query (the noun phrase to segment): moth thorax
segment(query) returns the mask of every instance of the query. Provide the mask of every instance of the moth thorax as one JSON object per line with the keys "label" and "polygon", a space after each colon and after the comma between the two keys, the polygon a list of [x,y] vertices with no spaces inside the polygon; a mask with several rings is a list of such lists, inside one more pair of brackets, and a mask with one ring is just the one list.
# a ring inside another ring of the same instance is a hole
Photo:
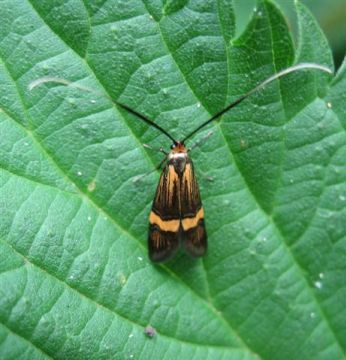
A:
{"label": "moth thorax", "polygon": [[169,161],[174,167],[177,172],[181,174],[184,172],[186,165],[188,157],[187,153],[182,153],[184,152],[178,153],[174,152],[170,152],[169,157],[168,155]]}

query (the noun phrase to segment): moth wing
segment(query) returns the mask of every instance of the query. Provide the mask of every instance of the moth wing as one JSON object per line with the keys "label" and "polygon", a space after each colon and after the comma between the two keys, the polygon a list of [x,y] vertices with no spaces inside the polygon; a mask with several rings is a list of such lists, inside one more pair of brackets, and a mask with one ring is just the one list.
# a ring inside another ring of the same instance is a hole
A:
{"label": "moth wing", "polygon": [[149,258],[154,262],[161,262],[169,260],[177,251],[179,247],[180,212],[179,207],[179,198],[180,184],[179,177],[171,161],[169,161],[163,170],[160,178],[149,219],[149,231],[148,240]]}
{"label": "moth wing", "polygon": [[207,249],[207,236],[204,219],[204,211],[202,205],[198,184],[195,175],[192,161],[189,158],[185,166],[185,170],[182,174],[180,187],[181,205],[181,231],[182,245],[186,252],[195,257],[203,256]]}

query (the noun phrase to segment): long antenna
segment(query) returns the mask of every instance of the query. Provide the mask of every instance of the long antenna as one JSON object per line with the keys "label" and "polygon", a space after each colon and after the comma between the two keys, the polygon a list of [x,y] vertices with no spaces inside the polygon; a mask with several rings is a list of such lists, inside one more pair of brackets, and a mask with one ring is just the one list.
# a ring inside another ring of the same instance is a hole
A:
{"label": "long antenna", "polygon": [[302,64],[295,65],[285,69],[271,76],[259,84],[251,90],[234,101],[200,125],[185,137],[182,141],[183,143],[192,136],[204,127],[224,114],[239,104],[248,97],[271,82],[283,76],[298,70],[309,69],[314,69],[326,72],[327,73],[332,74],[332,71],[328,68],[324,66],[318,64],[310,63],[300,63]]}
{"label": "long antenna", "polygon": [[136,116],[145,122],[154,127],[160,131],[164,134],[170,139],[172,140],[174,144],[177,144],[177,141],[165,130],[157,124],[145,116],[125,105],[116,101],[114,101],[115,104],[122,108],[126,110],[130,113]]}
{"label": "long antenna", "polygon": [[152,126],[168,137],[175,145],[178,142],[165,130],[160,126],[150,119],[144,115],[132,109],[126,105],[114,100],[108,96],[104,94],[87,87],[77,84],[65,79],[57,77],[51,77],[47,76],[47,77],[38,78],[30,83],[28,87],[30,91],[39,86],[45,83],[58,83],[66,86],[70,86],[86,91],[96,94],[99,96],[106,97],[112,102],[123,109],[132,114],[143,121]]}

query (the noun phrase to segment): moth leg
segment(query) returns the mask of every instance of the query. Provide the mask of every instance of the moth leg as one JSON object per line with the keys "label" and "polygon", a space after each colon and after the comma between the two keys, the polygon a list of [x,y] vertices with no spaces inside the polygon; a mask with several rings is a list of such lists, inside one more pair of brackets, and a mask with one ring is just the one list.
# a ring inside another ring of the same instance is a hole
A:
{"label": "moth leg", "polygon": [[169,153],[165,151],[162,147],[158,148],[154,148],[147,144],[143,144],[143,148],[144,147],[157,152],[161,152],[167,156],[168,154]]}
{"label": "moth leg", "polygon": [[188,151],[192,151],[195,148],[199,146],[207,140],[213,133],[213,131],[209,131],[206,135],[193,144],[192,145],[192,146],[188,148]]}
{"label": "moth leg", "polygon": [[201,172],[201,171],[198,167],[194,169],[196,174],[199,179],[202,179],[207,181],[212,182],[216,179],[215,178],[211,176],[209,176],[203,172]]}
{"label": "moth leg", "polygon": [[203,174],[201,174],[201,178],[203,178],[208,181],[211,182],[213,182],[215,180],[214,177]]}

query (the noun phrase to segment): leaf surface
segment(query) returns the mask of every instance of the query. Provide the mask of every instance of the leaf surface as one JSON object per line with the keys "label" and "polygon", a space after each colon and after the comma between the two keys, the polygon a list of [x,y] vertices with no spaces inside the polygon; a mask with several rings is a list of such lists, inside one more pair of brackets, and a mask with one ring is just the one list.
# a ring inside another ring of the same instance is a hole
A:
{"label": "leaf surface", "polygon": [[[151,171],[160,160],[160,154],[144,148],[142,143],[169,148],[166,137],[123,111],[119,111],[107,97],[117,99],[153,119],[177,138],[182,138],[204,120],[272,74],[297,62],[315,62],[333,68],[330,49],[317,24],[303,5],[298,4],[299,42],[295,50],[285,19],[272,2],[260,2],[248,27],[240,37],[235,38],[235,17],[231,1],[69,1],[8,0],[1,2],[0,24],[0,166],[0,358],[115,359],[341,359],[346,355],[346,221],[346,63],[333,79],[317,71],[301,71],[266,86],[216,123],[198,133],[191,142],[198,141],[212,129],[213,136],[191,153],[199,179],[209,235],[209,249],[206,257],[194,261],[182,254],[167,265],[152,265],[147,258],[146,240],[149,212],[159,174],[153,171],[139,182],[134,179]],[[48,84],[28,91],[28,83],[42,76],[59,76],[104,93],[104,98],[72,87]],[[157,330],[152,339],[143,333],[149,324]]]}

